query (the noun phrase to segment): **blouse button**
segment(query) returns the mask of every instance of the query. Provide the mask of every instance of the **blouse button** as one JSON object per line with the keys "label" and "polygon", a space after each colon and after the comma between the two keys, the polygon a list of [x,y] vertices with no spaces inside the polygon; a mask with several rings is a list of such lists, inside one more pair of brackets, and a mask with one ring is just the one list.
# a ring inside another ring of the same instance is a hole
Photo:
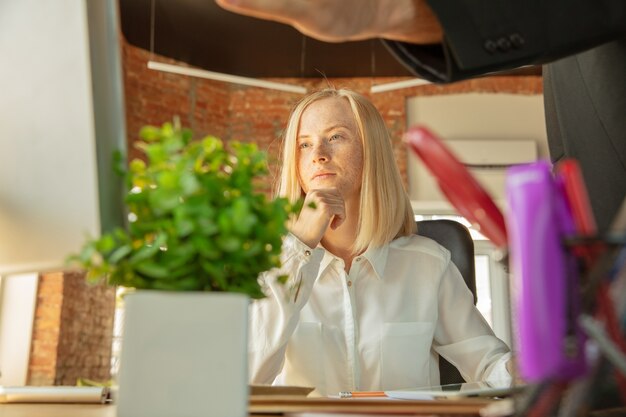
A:
{"label": "blouse button", "polygon": [[304,254],[306,255],[304,256],[309,256],[311,255],[311,251],[309,250],[305,250]]}
{"label": "blouse button", "polygon": [[351,287],[352,283],[352,281],[350,280],[348,281],[347,282],[347,286],[350,287]]}
{"label": "blouse button", "polygon": [[360,256],[355,259],[356,262],[360,262],[361,261],[361,257]]}

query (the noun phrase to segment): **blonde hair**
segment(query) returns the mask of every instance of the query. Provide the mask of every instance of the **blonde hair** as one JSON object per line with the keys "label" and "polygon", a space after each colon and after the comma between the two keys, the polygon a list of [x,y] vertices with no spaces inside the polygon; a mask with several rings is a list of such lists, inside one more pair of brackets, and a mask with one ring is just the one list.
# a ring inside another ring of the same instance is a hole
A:
{"label": "blonde hair", "polygon": [[283,139],[281,173],[276,192],[278,196],[285,197],[293,202],[306,195],[300,185],[297,165],[297,138],[301,117],[306,108],[312,103],[325,98],[343,98],[349,102],[358,128],[358,133],[363,145],[363,170],[360,199],[360,215],[356,239],[352,248],[354,254],[360,253],[370,246],[379,247],[388,243],[398,237],[411,235],[415,230],[415,220],[409,198],[403,186],[391,144],[391,138],[381,115],[372,103],[365,97],[351,90],[329,88],[311,94],[297,103],[290,115]]}

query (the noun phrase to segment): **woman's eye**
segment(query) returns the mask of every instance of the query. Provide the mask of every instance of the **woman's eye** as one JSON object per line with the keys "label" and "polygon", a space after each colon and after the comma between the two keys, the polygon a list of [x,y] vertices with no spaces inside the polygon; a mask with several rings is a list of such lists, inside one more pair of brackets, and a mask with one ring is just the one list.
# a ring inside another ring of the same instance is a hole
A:
{"label": "woman's eye", "polygon": [[343,137],[339,134],[335,134],[330,137],[330,140],[337,140],[342,138]]}
{"label": "woman's eye", "polygon": [[305,142],[306,143],[301,143],[297,146],[301,149],[304,149],[310,147],[310,144]]}

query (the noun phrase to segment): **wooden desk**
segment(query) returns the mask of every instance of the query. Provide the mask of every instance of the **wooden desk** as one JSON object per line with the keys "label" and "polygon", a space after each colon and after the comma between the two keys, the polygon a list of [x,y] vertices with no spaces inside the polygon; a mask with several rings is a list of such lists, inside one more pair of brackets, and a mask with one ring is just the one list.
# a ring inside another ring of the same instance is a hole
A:
{"label": "wooden desk", "polygon": [[493,402],[495,400],[473,398],[449,400],[424,400],[418,401],[383,399],[344,399],[277,396],[253,396],[250,400],[250,414],[259,413],[285,414],[308,413],[340,414],[395,415],[436,414],[457,415],[469,415],[478,416],[480,410]]}
{"label": "wooden desk", "polygon": [[[452,400],[424,401],[354,399],[340,400],[336,399],[291,397],[261,396],[252,398],[250,402],[250,409],[251,415],[263,413],[280,414],[316,413],[336,416],[348,414],[375,415],[443,415],[466,416],[478,416],[479,410],[492,402],[480,399]],[[114,405],[85,404],[0,404],[0,417],[116,417],[116,410]]]}
{"label": "wooden desk", "polygon": [[0,404],[0,417],[115,417],[115,407],[111,405],[89,404]]}

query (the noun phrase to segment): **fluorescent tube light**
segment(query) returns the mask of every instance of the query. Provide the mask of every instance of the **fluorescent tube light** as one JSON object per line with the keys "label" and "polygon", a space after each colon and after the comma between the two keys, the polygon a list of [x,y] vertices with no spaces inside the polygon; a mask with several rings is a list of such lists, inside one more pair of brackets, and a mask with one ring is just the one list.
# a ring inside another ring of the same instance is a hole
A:
{"label": "fluorescent tube light", "polygon": [[413,79],[382,84],[377,85],[373,85],[370,90],[371,93],[378,93],[390,91],[399,89],[412,87],[421,85],[432,84],[429,81],[418,78]]}
{"label": "fluorescent tube light", "polygon": [[179,66],[152,61],[148,61],[147,65],[149,69],[165,72],[183,75],[214,80],[270,89],[303,94],[307,94],[307,88],[290,84],[281,83],[221,73],[198,69]]}

